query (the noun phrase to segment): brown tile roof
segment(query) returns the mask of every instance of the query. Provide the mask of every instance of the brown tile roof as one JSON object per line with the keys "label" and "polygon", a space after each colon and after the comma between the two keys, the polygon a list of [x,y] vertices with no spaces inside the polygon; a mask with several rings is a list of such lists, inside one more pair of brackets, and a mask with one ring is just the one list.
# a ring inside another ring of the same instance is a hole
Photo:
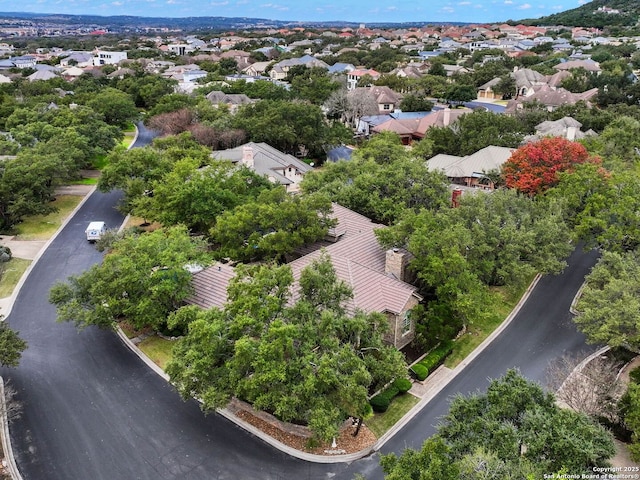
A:
{"label": "brown tile roof", "polygon": [[[419,296],[415,287],[385,274],[386,251],[380,246],[374,233],[376,229],[384,227],[344,207],[333,204],[333,215],[340,221],[336,229],[342,234],[336,243],[319,242],[316,249],[310,253],[290,263],[295,279],[293,288],[294,299],[298,297],[298,280],[303,269],[308,266],[325,252],[330,257],[338,278],[346,282],[353,289],[353,298],[346,307],[351,313],[358,309],[368,312],[389,312],[399,314],[412,296]],[[233,267],[217,264],[194,275],[193,282],[195,293],[187,302],[205,308],[224,306],[226,299],[226,288],[233,275]]]}
{"label": "brown tile roof", "polygon": [[213,307],[222,308],[226,302],[227,298],[227,288],[230,281],[235,275],[234,268],[228,265],[218,263],[214,265],[194,274],[192,278],[192,285],[195,293],[187,300],[187,303],[198,306],[205,309]]}

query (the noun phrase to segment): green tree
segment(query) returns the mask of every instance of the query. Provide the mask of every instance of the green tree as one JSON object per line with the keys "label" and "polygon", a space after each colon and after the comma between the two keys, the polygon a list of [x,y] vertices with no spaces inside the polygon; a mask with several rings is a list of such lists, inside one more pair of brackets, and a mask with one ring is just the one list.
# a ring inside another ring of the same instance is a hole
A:
{"label": "green tree", "polygon": [[388,324],[383,315],[358,313],[347,317],[345,303],[352,297],[349,288],[338,279],[328,257],[322,256],[301,273],[295,298],[292,293],[293,277],[289,266],[276,267],[260,266],[238,268],[228,290],[228,300],[223,310],[196,311],[187,307],[186,313],[178,312],[175,317],[182,322],[188,321],[188,334],[177,343],[172,360],[167,367],[171,380],[185,399],[194,396],[202,399],[205,411],[222,406],[233,396],[246,400],[256,408],[269,411],[282,420],[304,422],[320,438],[328,440],[335,436],[341,423],[349,416],[362,417],[368,410],[368,392],[376,390],[397,376],[404,374],[405,365],[398,351],[383,344],[382,336]]}
{"label": "green tree", "polygon": [[606,175],[602,187],[598,189],[586,199],[585,208],[577,217],[576,230],[578,236],[588,242],[589,245],[595,245],[610,251],[622,252],[636,250],[640,244],[640,223],[637,213],[640,208],[640,201],[636,193],[640,187],[640,181],[634,172],[624,172]]}
{"label": "green tree", "polygon": [[385,474],[385,480],[411,480],[415,479],[426,480],[460,480],[460,468],[453,460],[453,455],[450,448],[440,437],[436,436],[426,440],[419,450],[407,449],[399,457],[394,454],[381,455],[380,464]]}
{"label": "green tree", "polygon": [[247,105],[241,108],[234,117],[233,126],[247,132],[252,142],[264,142],[282,151],[292,154],[308,151],[310,156],[320,156],[323,152],[328,126],[319,107],[303,102],[297,101],[293,102],[264,100],[253,104]]}
{"label": "green tree", "polygon": [[449,102],[453,104],[459,104],[471,101],[476,99],[477,94],[476,89],[473,85],[457,84],[453,84],[446,88],[444,94],[444,98]]}
{"label": "green tree", "polygon": [[431,111],[434,103],[424,97],[414,94],[408,94],[403,97],[400,103],[400,110],[408,112],[414,112]]}
{"label": "green tree", "polygon": [[24,216],[51,213],[56,209],[51,200],[53,196],[55,187],[54,178],[58,165],[55,160],[50,157],[43,158],[25,153],[20,155],[16,158],[7,160],[0,164],[0,230],[7,232],[23,220]]}
{"label": "green tree", "polygon": [[413,158],[400,144],[398,138],[392,134],[376,136],[362,147],[350,162],[338,162],[326,165],[322,169],[308,173],[302,183],[303,190],[308,193],[319,192],[327,194],[331,200],[379,222],[392,223],[407,209],[417,210],[421,208],[435,209],[445,204],[448,195],[443,177],[439,172],[429,172],[421,158]]}
{"label": "green tree", "polygon": [[99,180],[98,187],[101,191],[106,192],[116,189],[124,190],[124,197],[119,208],[125,213],[131,213],[135,200],[146,192],[151,192],[153,181],[158,180],[172,168],[172,162],[159,151],[150,147],[127,150],[121,149],[113,151],[107,158],[107,163]]}
{"label": "green tree", "polygon": [[287,73],[291,84],[291,91],[294,96],[300,99],[305,100],[317,105],[323,104],[329,97],[331,93],[342,87],[341,84],[331,78],[328,74],[326,69],[318,67],[308,68],[303,65],[299,70],[294,67]]}
{"label": "green tree", "polygon": [[[553,395],[544,392],[540,386],[525,379],[517,371],[509,370],[502,378],[492,381],[485,393],[478,393],[465,397],[459,395],[451,401],[448,413],[444,416],[437,435],[428,440],[420,452],[408,448],[400,457],[383,456],[381,463],[389,479],[437,478],[438,472],[445,478],[481,479],[494,478],[540,478],[544,473],[567,472],[574,474],[593,474],[593,468],[608,466],[608,460],[616,452],[611,434],[583,414],[557,407]],[[428,472],[427,476],[421,477],[422,471]]]}
{"label": "green tree", "polygon": [[519,146],[523,138],[523,130],[522,123],[516,118],[486,111],[476,111],[460,116],[455,124],[455,128],[447,127],[431,127],[424,136],[433,143],[433,154],[442,153],[461,156],[471,155],[481,149],[491,145],[515,148]]}
{"label": "green tree", "polygon": [[619,402],[622,419],[624,425],[631,433],[631,445],[628,446],[631,453],[631,458],[636,462],[640,461],[640,385],[633,382],[628,385],[627,390]]}
{"label": "green tree", "polygon": [[135,104],[130,95],[120,90],[113,88],[106,88],[95,95],[88,105],[95,111],[103,115],[106,123],[124,128],[129,123],[137,119],[139,115]]}
{"label": "green tree", "polygon": [[136,329],[148,327],[160,330],[165,328],[167,318],[171,312],[178,309],[191,292],[191,275],[186,267],[193,264],[205,264],[208,260],[204,243],[191,237],[184,227],[172,227],[138,235],[129,232],[115,242],[102,264],[95,265],[80,275],[69,277],[67,282],[58,283],[51,288],[49,301],[56,306],[58,321],[72,321],[79,329],[93,324],[105,328],[112,328],[115,323],[126,319]]}
{"label": "green tree", "polygon": [[265,178],[245,167],[238,168],[229,162],[213,161],[210,165],[200,168],[200,161],[187,157],[176,162],[171,171],[151,183],[151,193],[140,196],[133,202],[133,213],[148,220],[158,221],[165,226],[183,224],[192,232],[206,233],[215,223],[219,215],[256,198],[261,191],[272,188],[272,184]]}
{"label": "green tree", "polygon": [[268,191],[264,190],[255,200],[237,206],[222,213],[218,218],[210,233],[212,242],[218,246],[217,255],[221,258],[228,258],[245,262],[266,259],[284,260],[285,255],[292,253],[297,248],[314,242],[325,237],[329,228],[336,222],[329,218],[331,211],[331,202],[324,196],[317,194],[290,196],[282,186]]}
{"label": "green tree", "polygon": [[607,466],[607,459],[613,456],[615,450],[611,436],[604,428],[592,422],[586,415],[568,410],[563,410],[556,406],[553,395],[544,392],[541,387],[527,380],[514,370],[509,370],[502,378],[492,381],[485,394],[475,394],[468,397],[456,396],[451,403],[438,432],[458,457],[472,453],[480,446],[493,453],[501,460],[515,460],[521,455],[533,462],[544,472],[556,472],[564,467],[575,473],[591,473],[594,466]]}
{"label": "green tree", "polygon": [[605,252],[586,279],[586,284],[578,303],[577,308],[580,313],[573,319],[580,330],[586,335],[589,342],[596,343],[604,343],[613,347],[618,346],[623,346],[636,352],[640,352],[640,300],[636,294],[640,286],[640,258],[637,251],[623,253]]}
{"label": "green tree", "polygon": [[18,333],[10,328],[7,323],[0,317],[0,366],[9,367],[17,367],[19,363],[22,353],[26,349],[27,345],[26,342],[19,337]]}

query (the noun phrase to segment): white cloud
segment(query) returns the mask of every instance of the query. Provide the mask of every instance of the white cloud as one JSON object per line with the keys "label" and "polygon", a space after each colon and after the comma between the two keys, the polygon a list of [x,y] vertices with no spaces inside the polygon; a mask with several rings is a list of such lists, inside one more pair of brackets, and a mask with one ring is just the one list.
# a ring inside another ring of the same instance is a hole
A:
{"label": "white cloud", "polygon": [[222,1],[220,2],[211,2],[211,4],[210,5],[215,7],[224,6],[228,5],[230,3],[227,1]]}
{"label": "white cloud", "polygon": [[385,9],[388,11],[393,11],[398,10],[398,7],[394,6],[389,6]]}
{"label": "white cloud", "polygon": [[454,13],[455,11],[455,9],[451,7],[447,6],[445,6],[440,10],[446,13]]}
{"label": "white cloud", "polygon": [[113,3],[112,1],[112,5],[118,7],[123,5],[124,3],[125,2],[118,1],[114,1]]}
{"label": "white cloud", "polygon": [[462,6],[467,5],[471,5],[471,2],[469,1],[461,1],[463,2],[459,2],[458,5]]}
{"label": "white cloud", "polygon": [[524,10],[532,8],[531,4],[525,3],[527,4],[520,5],[517,9]]}
{"label": "white cloud", "polygon": [[586,4],[589,1],[587,0],[579,0],[578,3],[580,5]]}
{"label": "white cloud", "polygon": [[266,3],[268,4],[264,4],[260,5],[260,7],[265,8],[271,8],[276,10],[285,11],[289,9],[288,7],[282,5],[270,3]]}
{"label": "white cloud", "polygon": [[509,5],[513,4],[513,1],[511,0],[505,0],[504,3],[505,5]]}

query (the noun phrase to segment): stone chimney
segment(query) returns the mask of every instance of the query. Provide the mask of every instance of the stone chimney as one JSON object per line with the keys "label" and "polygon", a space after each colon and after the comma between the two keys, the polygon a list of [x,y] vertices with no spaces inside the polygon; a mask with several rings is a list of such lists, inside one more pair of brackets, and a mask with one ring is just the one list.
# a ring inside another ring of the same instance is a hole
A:
{"label": "stone chimney", "polygon": [[386,251],[385,268],[385,275],[389,276],[398,280],[404,281],[407,264],[407,254],[399,249],[397,247]]}
{"label": "stone chimney", "polygon": [[567,126],[567,131],[566,136],[567,140],[571,141],[575,141],[577,133],[577,128],[572,126],[568,127]]}
{"label": "stone chimney", "polygon": [[250,146],[243,146],[242,151],[243,156],[242,159],[242,164],[246,166],[251,169],[255,168],[254,167],[254,152],[252,147]]}

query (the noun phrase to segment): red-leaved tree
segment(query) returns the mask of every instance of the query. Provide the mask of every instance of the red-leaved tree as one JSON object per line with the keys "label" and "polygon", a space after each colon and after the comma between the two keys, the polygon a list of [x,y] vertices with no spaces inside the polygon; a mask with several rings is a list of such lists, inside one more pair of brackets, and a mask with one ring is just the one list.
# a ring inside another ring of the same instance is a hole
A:
{"label": "red-leaved tree", "polygon": [[591,157],[585,147],[581,144],[573,142],[561,137],[551,137],[527,144],[515,150],[509,160],[502,165],[502,173],[506,186],[530,195],[535,195],[555,185],[558,181],[558,173],[572,170],[575,165],[590,161],[599,163],[600,159],[596,157]]}

